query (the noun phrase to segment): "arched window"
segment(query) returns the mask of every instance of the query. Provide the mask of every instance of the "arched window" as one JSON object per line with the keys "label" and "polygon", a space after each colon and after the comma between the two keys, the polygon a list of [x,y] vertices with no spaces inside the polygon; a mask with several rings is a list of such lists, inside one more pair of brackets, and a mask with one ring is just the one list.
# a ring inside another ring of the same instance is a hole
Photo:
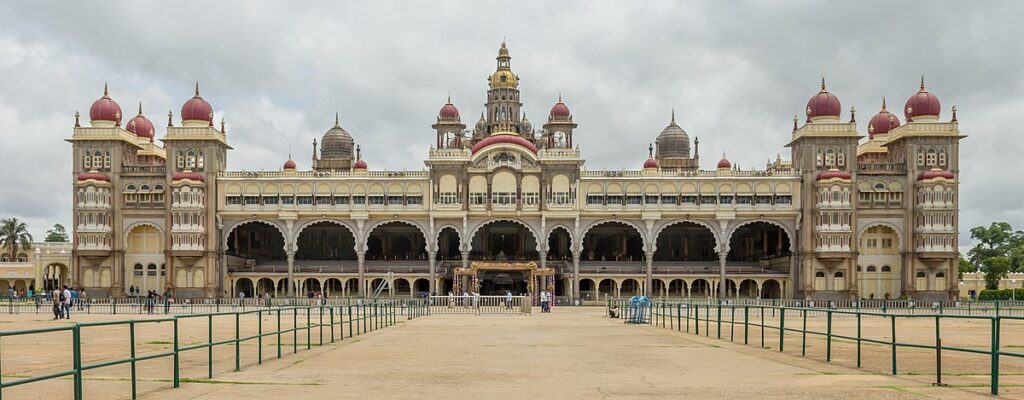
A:
{"label": "arched window", "polygon": [[867,272],[876,272],[877,270],[875,266],[868,266],[867,268]]}
{"label": "arched window", "polygon": [[147,276],[156,276],[157,274],[157,265],[152,263],[147,266]]}
{"label": "arched window", "polygon": [[818,271],[815,273],[815,277],[822,278],[824,278],[825,277],[825,273],[822,271]]}
{"label": "arched window", "polygon": [[917,271],[916,277],[921,278],[925,278],[927,274],[923,271],[919,271],[918,273]]}
{"label": "arched window", "polygon": [[111,156],[110,151],[107,151],[104,157],[104,159],[103,168],[109,170],[111,167]]}
{"label": "arched window", "polygon": [[891,267],[887,265],[886,265],[882,267],[881,271],[884,272],[891,272]]}
{"label": "arched window", "polygon": [[939,151],[938,156],[938,164],[941,166],[945,167],[946,163],[946,153],[944,149],[943,149]]}
{"label": "arched window", "polygon": [[196,169],[199,171],[203,170],[205,165],[204,154],[205,153],[201,150],[200,149],[197,153]]}
{"label": "arched window", "polygon": [[834,277],[839,278],[844,277],[844,273],[842,271],[838,271],[834,273]]}
{"label": "arched window", "polygon": [[833,149],[830,148],[826,150],[825,155],[825,163],[827,167],[831,167],[835,166],[836,155]]}
{"label": "arched window", "polygon": [[140,263],[136,263],[134,266],[133,271],[133,275],[136,276],[143,276],[143,265]]}
{"label": "arched window", "polygon": [[177,168],[180,170],[185,168],[185,159],[184,154],[180,149],[177,153]]}
{"label": "arched window", "polygon": [[929,166],[935,166],[937,163],[937,155],[935,149],[928,149],[926,157],[926,164]]}
{"label": "arched window", "polygon": [[936,271],[935,277],[940,278],[941,278],[945,277],[945,273],[941,271],[937,272]]}
{"label": "arched window", "polygon": [[186,168],[188,169],[192,169],[196,168],[196,154],[194,151],[190,150],[186,153]]}
{"label": "arched window", "polygon": [[88,151],[87,150],[85,154],[83,157],[83,167],[86,171],[91,170],[92,166],[92,161]]}

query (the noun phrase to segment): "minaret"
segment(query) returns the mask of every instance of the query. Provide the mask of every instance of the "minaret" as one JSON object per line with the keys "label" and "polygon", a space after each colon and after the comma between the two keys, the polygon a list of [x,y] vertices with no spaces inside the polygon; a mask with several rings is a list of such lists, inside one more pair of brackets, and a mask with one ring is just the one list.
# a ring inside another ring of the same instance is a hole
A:
{"label": "minaret", "polygon": [[505,42],[503,41],[498,53],[496,71],[488,77],[489,87],[485,108],[486,134],[490,134],[498,130],[500,125],[505,129],[511,129],[514,133],[526,134],[519,131],[521,111],[520,94],[518,88],[518,76],[510,68],[510,56]]}

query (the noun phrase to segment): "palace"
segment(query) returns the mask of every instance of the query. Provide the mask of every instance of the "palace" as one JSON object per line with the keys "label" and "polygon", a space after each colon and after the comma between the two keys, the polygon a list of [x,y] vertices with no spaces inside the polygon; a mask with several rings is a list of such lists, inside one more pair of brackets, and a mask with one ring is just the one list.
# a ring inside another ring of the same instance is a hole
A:
{"label": "palace", "polygon": [[770,160],[763,170],[740,170],[724,157],[702,170],[699,143],[672,118],[637,164],[637,170],[599,171],[584,168],[585,135],[561,95],[539,127],[526,118],[508,48],[501,44],[496,69],[489,77],[485,104],[479,119],[469,126],[449,98],[431,126],[435,138],[421,171],[375,171],[339,118],[313,146],[312,170],[299,170],[291,158],[271,172],[227,170],[229,134],[213,120],[213,108],[198,91],[182,105],[179,122],[169,113],[161,145],[154,141],[158,129],[141,109],[127,121],[107,90],[90,106],[88,127],[76,120],[73,135],[73,244],[70,271],[62,278],[87,289],[92,297],[125,295],[129,287],[173,292],[180,297],[298,295],[319,292],[329,296],[416,295],[469,289],[487,294],[536,292],[542,286],[571,299],[592,300],[609,296],[847,299],[856,298],[952,299],[957,297],[958,145],[961,136],[953,106],[951,119],[940,120],[940,100],[921,83],[898,117],[882,100],[880,110],[859,128],[853,107],[844,122],[839,98],[822,85],[806,104],[806,120],[794,118],[788,146],[792,161]]}

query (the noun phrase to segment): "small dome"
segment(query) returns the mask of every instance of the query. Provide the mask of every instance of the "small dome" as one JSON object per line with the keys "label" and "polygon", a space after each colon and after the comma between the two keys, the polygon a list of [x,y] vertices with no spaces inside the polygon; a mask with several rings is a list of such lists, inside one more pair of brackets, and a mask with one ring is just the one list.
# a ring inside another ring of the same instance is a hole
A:
{"label": "small dome", "polygon": [[293,160],[289,159],[283,164],[283,169],[288,170],[295,170],[296,168],[296,164]]}
{"label": "small dome", "polygon": [[525,114],[524,114],[522,119],[519,124],[520,132],[525,133],[531,133],[533,130],[532,124],[527,118]]}
{"label": "small dome", "polygon": [[806,110],[808,121],[818,117],[839,117],[841,112],[841,103],[837,96],[827,91],[825,84],[824,78],[822,78],[821,90],[816,94],[811,97],[808,101]]}
{"label": "small dome", "polygon": [[499,134],[495,134],[487,137],[477,143],[472,149],[472,153],[475,153],[491,145],[500,144],[513,144],[521,146],[536,154],[538,150],[535,144],[515,134],[509,133],[503,133]]}
{"label": "small dome", "polygon": [[727,159],[724,157],[718,162],[717,167],[719,169],[728,169],[732,167],[731,162]]}
{"label": "small dome", "polygon": [[686,132],[676,123],[674,109],[671,115],[670,124],[665,127],[657,137],[656,142],[657,152],[660,158],[690,158],[690,141]]}
{"label": "small dome", "polygon": [[475,126],[475,131],[479,132],[483,132],[486,128],[486,124],[483,114],[482,116],[482,113],[480,118],[477,122]]}
{"label": "small dome", "polygon": [[103,96],[92,104],[90,108],[90,121],[111,121],[118,125],[123,115],[119,104],[109,97],[107,86],[105,83]]}
{"label": "small dome", "polygon": [[181,117],[183,121],[191,120],[212,122],[212,106],[205,100],[200,95],[198,83],[197,83],[194,97],[186,101],[182,107],[181,112]]}
{"label": "small dome", "polygon": [[172,181],[191,180],[191,181],[202,182],[204,180],[201,174],[186,170],[184,171],[178,172],[172,175]]}
{"label": "small dome", "polygon": [[354,163],[353,168],[356,169],[362,169],[364,170],[368,168],[368,166],[365,160],[361,159],[359,159]]}
{"label": "small dome", "polygon": [[941,178],[951,180],[955,178],[954,174],[952,172],[936,168],[931,169],[931,170],[923,172],[919,175],[918,180],[928,180],[937,178]]}
{"label": "small dome", "polygon": [[933,117],[937,118],[940,114],[941,110],[941,105],[937,96],[929,92],[925,89],[924,80],[922,76],[919,92],[913,95],[908,99],[904,108],[904,113],[907,121],[911,121],[916,117]]}
{"label": "small dome", "polygon": [[878,113],[870,119],[868,126],[869,137],[873,139],[876,134],[887,134],[890,130],[900,126],[900,122],[897,116],[886,110],[886,102],[884,98],[883,99],[882,107],[879,113]]}
{"label": "small dome", "polygon": [[568,118],[571,114],[569,109],[566,104],[562,102],[561,97],[560,97],[557,103],[551,108],[550,113],[551,118]]}
{"label": "small dome", "polygon": [[653,168],[658,168],[658,164],[656,160],[652,158],[649,158],[644,162],[643,167],[644,169]]}
{"label": "small dome", "polygon": [[835,169],[832,169],[819,173],[816,180],[820,181],[832,179],[838,179],[849,180],[851,179],[851,175],[848,171]]}
{"label": "small dome", "polygon": [[450,98],[449,98],[448,102],[441,108],[439,112],[439,116],[443,119],[455,119],[459,118],[459,112],[457,108],[452,104]]}
{"label": "small dome", "polygon": [[141,103],[140,102],[138,115],[133,118],[126,124],[125,129],[140,137],[144,137],[149,138],[152,142],[155,130],[152,122],[143,115]]}
{"label": "small dome", "polygon": [[106,182],[110,182],[110,178],[106,175],[102,173],[95,171],[91,171],[89,172],[84,172],[79,174],[77,178],[78,181],[83,181],[92,180]]}
{"label": "small dome", "polygon": [[324,160],[328,160],[353,159],[353,154],[354,140],[348,132],[340,126],[338,114],[336,118],[334,126],[327,131],[323,136],[321,140],[321,151],[320,158]]}

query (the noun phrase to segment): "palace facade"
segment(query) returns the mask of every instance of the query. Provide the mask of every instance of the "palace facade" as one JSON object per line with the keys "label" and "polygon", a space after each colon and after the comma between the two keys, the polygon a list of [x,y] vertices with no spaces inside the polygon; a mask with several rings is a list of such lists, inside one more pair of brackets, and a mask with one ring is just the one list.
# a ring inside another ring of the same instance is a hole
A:
{"label": "palace facade", "polygon": [[508,49],[503,42],[488,82],[485,107],[476,122],[467,121],[449,98],[431,127],[436,138],[420,171],[374,170],[339,119],[313,144],[312,169],[300,171],[292,159],[273,172],[227,170],[229,135],[198,87],[177,118],[169,113],[161,144],[156,143],[157,127],[141,110],[129,120],[107,92],[91,106],[86,126],[76,120],[71,142],[73,147],[74,222],[72,269],[66,278],[96,296],[123,296],[131,286],[196,297],[284,295],[320,292],[330,296],[413,295],[469,289],[487,294],[531,292],[546,286],[558,295],[585,300],[642,293],[657,297],[813,298],[818,299],[885,298],[946,299],[957,298],[958,143],[961,138],[954,107],[949,118],[940,121],[940,100],[922,84],[896,115],[882,101],[880,110],[859,127],[852,107],[845,119],[839,98],[822,85],[806,104],[806,120],[794,118],[788,146],[792,162],[777,158],[758,170],[740,170],[725,157],[701,164],[698,142],[671,117],[635,170],[589,170],[584,167],[585,134],[576,139],[578,124],[561,96],[537,127],[522,112],[518,75],[512,71]]}

